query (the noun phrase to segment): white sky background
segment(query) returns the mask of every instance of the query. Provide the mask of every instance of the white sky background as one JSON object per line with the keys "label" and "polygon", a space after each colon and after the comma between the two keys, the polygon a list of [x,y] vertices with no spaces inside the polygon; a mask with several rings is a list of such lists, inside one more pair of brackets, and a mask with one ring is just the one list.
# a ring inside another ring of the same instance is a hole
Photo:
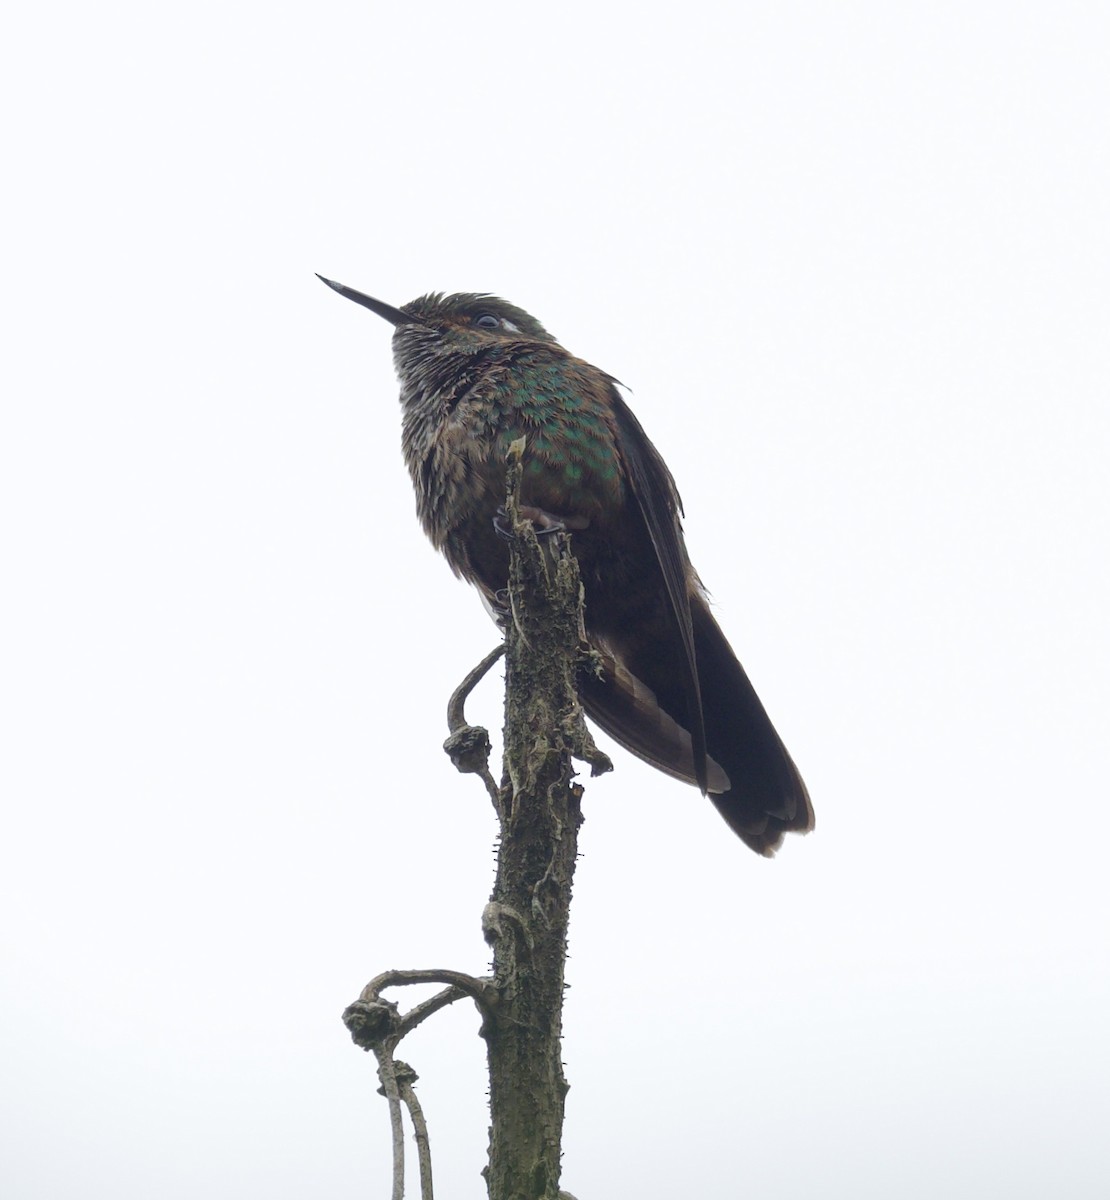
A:
{"label": "white sky background", "polygon": [[[3,573],[2,1192],[9,1200],[381,1196],[388,1190],[388,1126],[370,1059],[352,1047],[338,1016],[372,974],[391,966],[486,967],[478,919],[492,882],[493,815],[478,783],[456,776],[440,749],[448,692],[497,638],[478,602],[423,541],[403,467],[387,325],[320,286],[317,270],[398,305],[428,290],[492,290],[535,312],[569,348],[619,376],[683,490],[691,555],[716,598],[718,614],[811,787],[819,826],[766,863],[745,850],[698,795],[616,751],[617,773],[589,785],[572,927],[565,1051],[569,1082],[564,1184],[582,1198],[1103,1197],[1110,1192],[1107,667],[1110,104],[1105,7],[1095,4],[689,4],[656,12],[604,2],[565,10],[431,4],[25,6],[5,35],[4,410],[0,468]],[[405,1044],[431,1125],[441,1195],[483,1197],[485,1061],[473,1010],[459,1005]],[[500,681],[472,701],[470,716],[499,727]]]}

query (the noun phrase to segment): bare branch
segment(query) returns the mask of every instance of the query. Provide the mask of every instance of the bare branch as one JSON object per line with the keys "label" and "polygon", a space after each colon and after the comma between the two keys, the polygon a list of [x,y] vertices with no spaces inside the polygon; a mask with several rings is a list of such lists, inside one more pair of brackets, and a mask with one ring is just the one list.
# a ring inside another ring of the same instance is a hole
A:
{"label": "bare branch", "polygon": [[424,1020],[443,1008],[459,999],[465,998],[468,994],[456,987],[450,987],[415,1006],[401,1019],[399,1027],[398,1041]]}
{"label": "bare branch", "polygon": [[441,983],[457,989],[469,996],[483,1009],[495,1002],[496,987],[491,979],[474,977],[465,973],[448,969],[416,969],[412,970],[392,970],[381,973],[369,982],[361,992],[359,1001],[367,1005],[380,1000],[380,992],[388,987],[433,983]]}
{"label": "bare branch", "polygon": [[495,811],[499,811],[500,793],[488,767],[491,745],[488,732],[484,727],[467,725],[464,710],[465,702],[472,690],[506,650],[503,642],[492,651],[475,667],[470,671],[451,696],[447,712],[450,735],[444,743],[444,749],[459,772],[479,774],[494,805]]}
{"label": "bare branch", "polygon": [[419,1163],[421,1186],[421,1200],[433,1200],[432,1170],[428,1132],[422,1108],[415,1093],[413,1085],[418,1079],[417,1073],[408,1064],[398,1060],[395,1065],[398,1087],[401,1098],[408,1108],[413,1125]]}
{"label": "bare branch", "polygon": [[379,1077],[382,1084],[380,1093],[385,1095],[388,1102],[392,1137],[393,1161],[393,1171],[391,1200],[403,1200],[404,1192],[404,1137],[399,1089],[391,1045],[385,1044],[374,1048],[378,1063]]}
{"label": "bare branch", "polygon": [[484,657],[479,664],[470,671],[451,696],[448,706],[448,723],[450,732],[454,733],[466,725],[464,709],[465,702],[472,690],[488,672],[495,662],[505,654],[505,646],[502,642]]}

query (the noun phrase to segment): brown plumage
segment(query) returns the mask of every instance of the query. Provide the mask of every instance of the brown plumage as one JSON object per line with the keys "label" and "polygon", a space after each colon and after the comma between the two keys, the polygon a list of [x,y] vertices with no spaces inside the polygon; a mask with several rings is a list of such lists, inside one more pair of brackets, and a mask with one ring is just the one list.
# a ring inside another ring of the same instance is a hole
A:
{"label": "brown plumage", "polygon": [[474,583],[490,602],[507,581],[509,553],[493,522],[503,498],[507,446],[522,436],[527,441],[521,499],[538,523],[568,528],[584,582],[586,633],[603,658],[602,678],[583,672],[578,685],[585,712],[617,741],[652,765],[705,791],[733,830],[756,852],[772,856],[786,832],[812,830],[813,812],[804,783],[717,623],[685,549],[679,495],[670,473],[608,375],[565,351],[529,314],[494,297],[474,294],[430,295],[397,309],[325,279],[330,286],[394,324],[394,355],[401,386],[404,455],[414,483],[420,523],[457,573]]}

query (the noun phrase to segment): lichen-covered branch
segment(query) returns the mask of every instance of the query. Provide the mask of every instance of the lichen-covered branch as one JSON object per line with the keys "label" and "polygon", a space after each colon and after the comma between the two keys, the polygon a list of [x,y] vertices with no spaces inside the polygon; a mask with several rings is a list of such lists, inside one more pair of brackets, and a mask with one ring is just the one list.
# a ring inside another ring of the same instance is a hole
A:
{"label": "lichen-covered branch", "polygon": [[[343,1015],[355,1043],[376,1053],[394,1135],[394,1200],[402,1200],[404,1175],[401,1103],[408,1107],[415,1128],[424,1200],[431,1200],[431,1164],[425,1120],[412,1088],[416,1072],[393,1057],[400,1039],[433,1013],[465,996],[474,1001],[481,1015],[489,1067],[491,1120],[487,1184],[490,1200],[570,1200],[559,1188],[566,1081],[562,1069],[561,1040],[566,944],[583,788],[576,782],[572,759],[588,762],[594,775],[612,766],[594,744],[577,699],[576,673],[588,653],[583,631],[581,583],[567,534],[545,531],[541,543],[528,520],[522,520],[517,503],[521,466],[518,446],[510,455],[506,525],[512,532],[503,647],[498,647],[471,671],[452,697],[448,712],[450,735],[445,746],[459,770],[480,775],[498,813],[500,838],[495,886],[482,918],[483,934],[493,953],[492,976],[478,977],[447,969],[385,971],[374,978]],[[488,770],[489,738],[485,729],[467,725],[463,710],[468,693],[503,652],[506,658],[505,773],[499,789]],[[389,988],[428,983],[443,984],[443,990],[403,1012],[381,993]]]}
{"label": "lichen-covered branch", "polygon": [[558,1200],[566,1082],[561,1061],[561,1026],[567,931],[581,811],[582,786],[575,782],[572,757],[590,762],[595,774],[611,765],[593,744],[579,705],[574,677],[583,645],[580,580],[565,534],[544,535],[542,547],[529,522],[521,520],[515,501],[520,469],[518,458],[510,468],[507,516],[513,532],[509,587],[512,620],[506,623],[505,779],[501,792],[501,837],[495,886],[483,919],[484,933],[494,952],[493,975],[499,1001],[484,1025],[490,1072],[491,1135],[487,1178],[490,1200]]}

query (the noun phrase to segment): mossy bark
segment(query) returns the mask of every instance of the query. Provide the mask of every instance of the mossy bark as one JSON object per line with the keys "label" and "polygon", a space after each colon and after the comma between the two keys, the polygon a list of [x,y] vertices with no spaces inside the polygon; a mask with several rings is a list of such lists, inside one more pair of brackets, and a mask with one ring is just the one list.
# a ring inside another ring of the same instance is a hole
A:
{"label": "mossy bark", "polygon": [[498,805],[501,831],[496,880],[482,923],[492,951],[497,1000],[482,1030],[487,1043],[490,1078],[491,1129],[487,1181],[490,1200],[558,1200],[566,1082],[561,1061],[562,1004],[570,902],[581,816],[581,786],[574,781],[572,757],[588,761],[596,772],[610,765],[591,743],[577,699],[575,676],[584,649],[578,569],[565,534],[545,535],[541,546],[528,522],[521,522],[511,500],[508,515],[514,529],[506,638],[505,776]]}

